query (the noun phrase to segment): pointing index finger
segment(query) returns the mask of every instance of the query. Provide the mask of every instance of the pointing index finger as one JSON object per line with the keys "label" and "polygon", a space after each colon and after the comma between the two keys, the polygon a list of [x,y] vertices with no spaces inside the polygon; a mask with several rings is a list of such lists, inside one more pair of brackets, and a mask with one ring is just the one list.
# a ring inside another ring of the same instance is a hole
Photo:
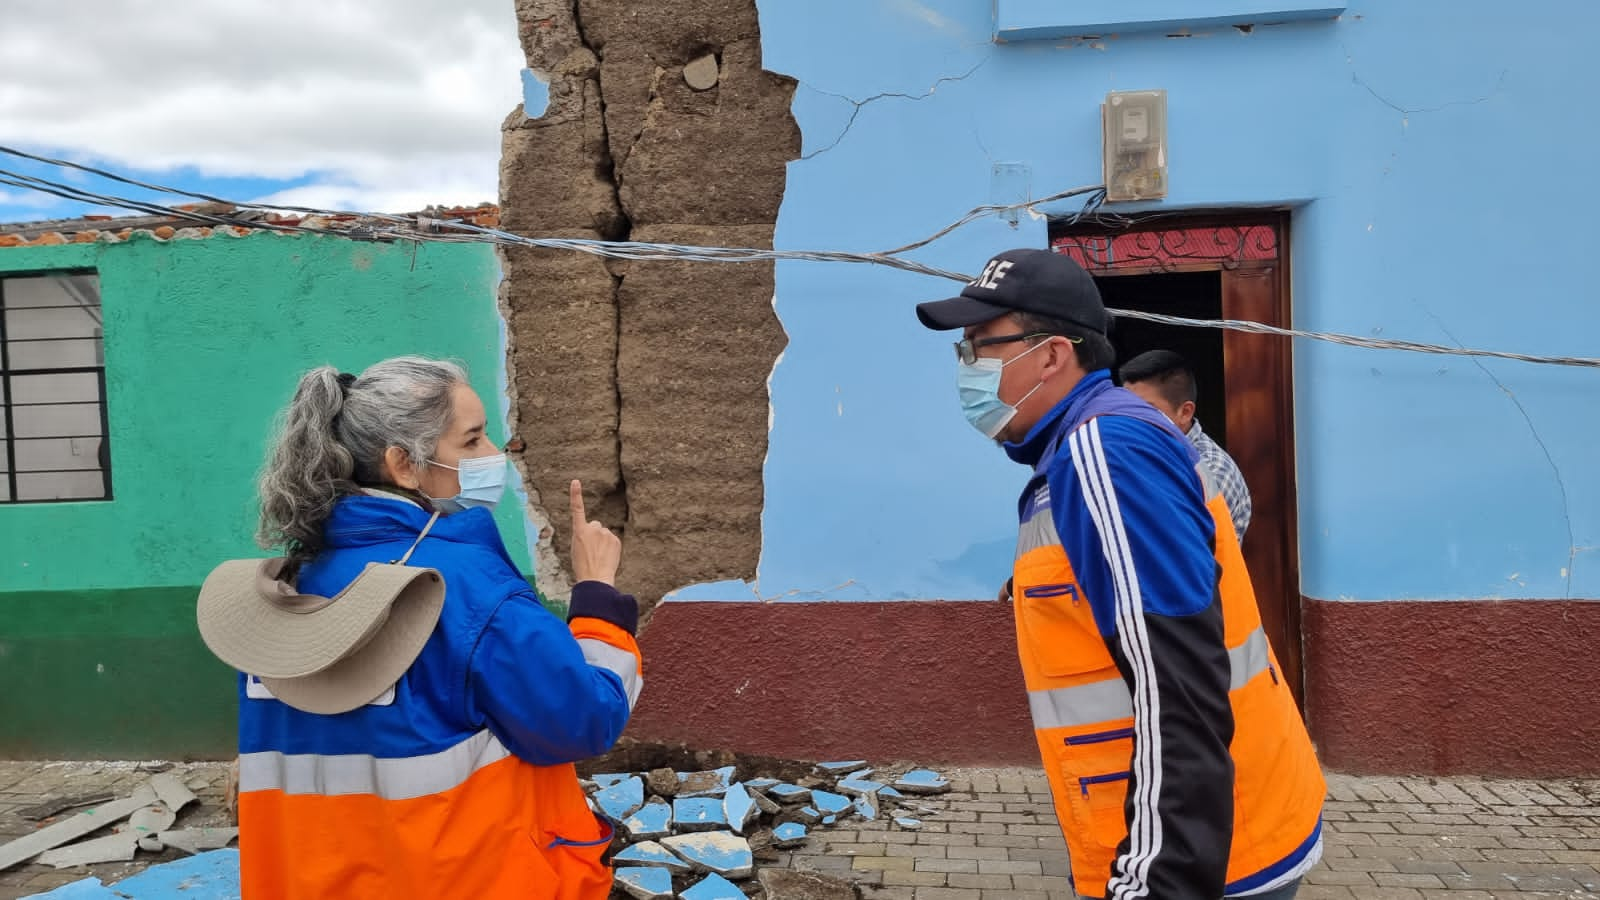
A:
{"label": "pointing index finger", "polygon": [[575,479],[570,482],[570,504],[573,523],[576,527],[580,527],[587,522],[581,484],[579,480]]}

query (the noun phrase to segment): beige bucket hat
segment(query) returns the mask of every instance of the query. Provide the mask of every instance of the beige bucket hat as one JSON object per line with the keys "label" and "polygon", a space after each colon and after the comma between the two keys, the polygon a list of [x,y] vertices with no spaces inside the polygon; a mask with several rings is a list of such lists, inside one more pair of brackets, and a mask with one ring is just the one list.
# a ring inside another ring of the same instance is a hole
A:
{"label": "beige bucket hat", "polygon": [[355,709],[379,697],[399,680],[423,649],[441,614],[445,593],[444,579],[436,570],[399,564],[372,563],[348,586],[333,598],[301,594],[280,578],[285,558],[227,561],[216,568],[203,583],[197,605],[197,621],[203,641],[219,659],[242,672],[257,676],[273,695],[294,708],[317,714],[336,714]]}

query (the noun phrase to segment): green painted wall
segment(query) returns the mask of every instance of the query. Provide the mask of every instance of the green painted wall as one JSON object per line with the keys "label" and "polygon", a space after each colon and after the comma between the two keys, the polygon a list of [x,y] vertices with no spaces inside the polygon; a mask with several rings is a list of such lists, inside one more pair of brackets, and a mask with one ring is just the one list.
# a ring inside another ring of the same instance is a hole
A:
{"label": "green painted wall", "polygon": [[[405,246],[261,233],[164,242],[137,233],[128,242],[0,249],[0,275],[94,268],[101,280],[114,501],[0,506],[0,757],[215,757],[231,755],[234,742],[234,682],[201,645],[193,625],[193,597],[206,574],[223,559],[265,555],[252,544],[255,510],[253,483],[274,418],[306,369],[326,363],[354,373],[384,357],[412,353],[463,360],[491,412],[491,432],[501,441],[501,326],[495,299],[500,267],[491,247],[480,245]],[[497,513],[508,548],[524,571],[531,571],[521,508],[509,497]]]}

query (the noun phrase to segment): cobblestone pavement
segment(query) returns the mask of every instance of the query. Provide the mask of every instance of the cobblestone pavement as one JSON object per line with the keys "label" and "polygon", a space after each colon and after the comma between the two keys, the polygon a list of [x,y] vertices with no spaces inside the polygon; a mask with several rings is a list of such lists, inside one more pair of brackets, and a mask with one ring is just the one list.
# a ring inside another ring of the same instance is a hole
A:
{"label": "cobblestone pavement", "polygon": [[[1330,781],[1324,861],[1308,878],[1299,896],[1305,900],[1531,900],[1555,897],[1600,899],[1600,781],[1520,782],[1469,779],[1371,778],[1332,775]],[[908,805],[928,808],[920,832],[894,830],[885,822],[851,822],[819,831],[805,848],[781,855],[778,864],[856,879],[869,900],[1068,900],[1067,859],[1042,772],[1024,769],[944,770],[955,788],[948,795],[908,799]],[[18,811],[55,795],[108,790],[123,796],[150,774],[134,763],[0,763],[0,842],[25,834],[38,824],[18,817]],[[109,883],[178,854],[170,850],[161,855],[141,853],[137,861],[66,870],[27,864],[0,874],[0,900],[24,896],[93,874]],[[171,771],[197,788],[202,803],[185,811],[178,826],[226,824],[222,800],[226,768],[219,764],[179,765]]]}

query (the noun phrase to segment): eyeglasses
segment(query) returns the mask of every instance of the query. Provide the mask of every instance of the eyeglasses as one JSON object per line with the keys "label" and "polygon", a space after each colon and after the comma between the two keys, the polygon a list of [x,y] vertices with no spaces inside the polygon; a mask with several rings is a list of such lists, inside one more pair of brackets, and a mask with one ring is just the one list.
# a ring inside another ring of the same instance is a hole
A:
{"label": "eyeglasses", "polygon": [[957,355],[961,363],[968,365],[974,364],[977,358],[976,351],[983,347],[1015,342],[1044,337],[1064,337],[1072,343],[1079,343],[1081,338],[1059,335],[1046,332],[1033,332],[976,339],[964,339],[954,344]]}

